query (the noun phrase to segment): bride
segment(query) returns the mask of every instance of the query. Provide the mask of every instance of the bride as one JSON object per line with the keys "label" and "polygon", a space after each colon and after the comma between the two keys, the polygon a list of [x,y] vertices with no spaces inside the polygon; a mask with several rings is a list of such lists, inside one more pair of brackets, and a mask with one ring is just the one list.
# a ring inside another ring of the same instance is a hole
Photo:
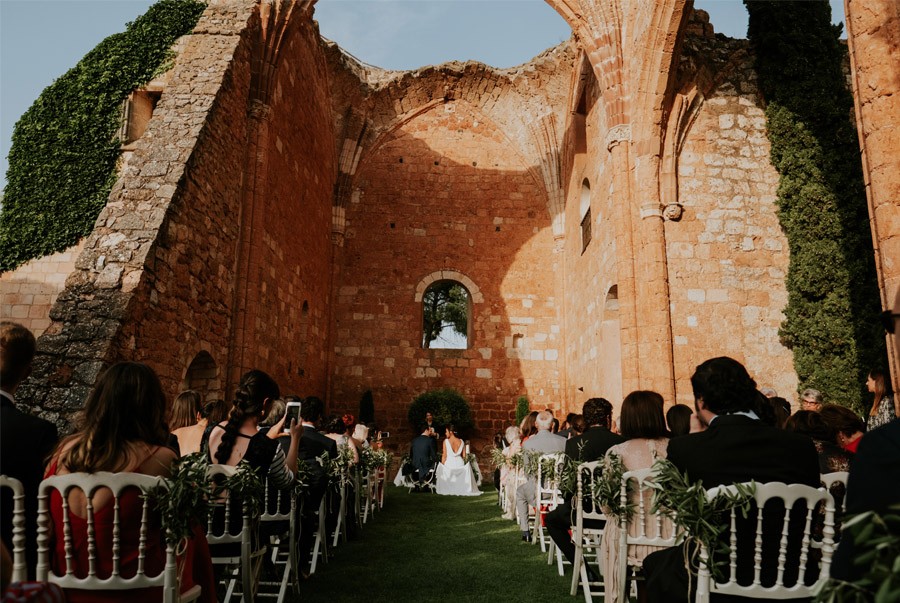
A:
{"label": "bride", "polygon": [[465,444],[452,424],[446,427],[442,458],[438,466],[436,474],[437,479],[436,490],[437,494],[468,496],[476,496],[481,493],[478,489],[473,469],[465,459]]}

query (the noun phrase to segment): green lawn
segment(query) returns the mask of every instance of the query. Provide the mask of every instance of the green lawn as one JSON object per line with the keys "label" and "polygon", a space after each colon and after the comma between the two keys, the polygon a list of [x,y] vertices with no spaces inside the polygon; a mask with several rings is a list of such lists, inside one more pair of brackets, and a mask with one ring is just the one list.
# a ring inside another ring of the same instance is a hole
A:
{"label": "green lawn", "polygon": [[501,518],[495,490],[488,485],[482,487],[487,492],[479,497],[454,497],[429,494],[410,494],[389,484],[383,509],[364,526],[358,539],[339,546],[327,565],[321,566],[315,575],[301,584],[300,601],[332,603],[338,601],[394,602],[434,600],[468,602],[502,602],[529,601],[578,603],[581,599],[568,596],[569,576],[559,577],[555,565],[548,566],[539,546],[522,543],[516,524]]}

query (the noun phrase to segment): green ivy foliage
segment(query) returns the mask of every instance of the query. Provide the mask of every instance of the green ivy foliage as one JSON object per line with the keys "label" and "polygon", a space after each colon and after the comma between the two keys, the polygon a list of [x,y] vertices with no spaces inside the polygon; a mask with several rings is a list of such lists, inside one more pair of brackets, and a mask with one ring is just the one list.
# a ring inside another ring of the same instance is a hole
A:
{"label": "green ivy foliage", "polygon": [[61,251],[90,233],[116,179],[116,163],[120,154],[120,143],[117,138],[122,103],[131,91],[149,82],[172,58],[170,48],[176,39],[192,30],[206,5],[198,0],[159,0],[146,13],[127,25],[126,31],[108,37],[81,59],[78,64],[45,89],[14,127],[0,222],[0,271],[11,270],[28,260]]}
{"label": "green ivy foliage", "polygon": [[801,388],[812,387],[821,390],[828,400],[862,410],[866,394],[864,385],[868,371],[885,363],[885,340],[877,321],[880,301],[858,140],[853,121],[853,101],[842,67],[847,48],[840,42],[841,26],[832,25],[828,0],[744,0],[750,16],[748,37],[755,53],[760,90],[765,101],[772,162],[780,174],[778,194],[779,220],[789,242],[790,256],[787,279],[788,301],[780,334],[783,343],[792,350]]}

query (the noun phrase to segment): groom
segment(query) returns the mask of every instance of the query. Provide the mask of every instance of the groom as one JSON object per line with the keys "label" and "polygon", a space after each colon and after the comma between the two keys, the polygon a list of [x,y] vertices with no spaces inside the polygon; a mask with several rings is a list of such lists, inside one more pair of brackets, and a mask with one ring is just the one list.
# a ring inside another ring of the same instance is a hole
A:
{"label": "groom", "polygon": [[[566,443],[566,439],[550,432],[553,421],[553,415],[547,410],[538,413],[535,423],[539,432],[528,438],[523,447],[524,452],[534,454],[542,454],[564,452]],[[516,507],[518,519],[523,541],[531,542],[531,534],[528,528],[528,506],[536,504],[536,478],[530,475],[526,482],[517,488],[516,495]]]}
{"label": "groom", "polygon": [[437,460],[437,449],[436,440],[433,436],[434,432],[433,428],[426,426],[423,430],[420,435],[413,439],[410,448],[410,462],[414,469],[413,476],[415,481],[420,481],[425,480]]}

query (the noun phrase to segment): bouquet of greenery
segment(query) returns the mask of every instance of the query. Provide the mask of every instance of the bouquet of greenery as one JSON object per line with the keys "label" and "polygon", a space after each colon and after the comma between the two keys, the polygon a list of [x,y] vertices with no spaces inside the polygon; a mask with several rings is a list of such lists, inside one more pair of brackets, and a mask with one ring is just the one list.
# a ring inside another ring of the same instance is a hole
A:
{"label": "bouquet of greenery", "polygon": [[251,518],[257,518],[261,513],[265,491],[265,486],[262,478],[249,464],[246,460],[242,460],[236,467],[236,471],[225,479],[215,490],[216,495],[232,495],[238,498],[248,510]]}
{"label": "bouquet of greenery", "polygon": [[366,475],[375,469],[377,465],[376,455],[376,451],[370,447],[361,447],[359,450],[359,459],[358,468],[361,475]]}
{"label": "bouquet of greenery", "polygon": [[[709,560],[720,558],[723,553],[726,559],[730,548],[721,538],[730,525],[726,519],[730,508],[737,508],[745,519],[750,511],[756,485],[735,484],[735,493],[723,492],[710,501],[707,497],[706,490],[701,481],[691,482],[667,459],[659,459],[653,464],[654,479],[650,486],[654,491],[652,511],[670,518],[678,529],[683,542],[704,546],[709,553]],[[699,569],[699,546],[688,546],[689,555],[687,559],[689,575]],[[721,580],[723,575],[715,563],[709,563],[708,568],[714,579]]]}
{"label": "bouquet of greenery", "polygon": [[298,497],[303,495],[308,489],[312,482],[313,474],[311,467],[307,462],[301,459],[297,459],[297,471],[295,475],[294,490]]}
{"label": "bouquet of greenery", "polygon": [[843,524],[842,533],[844,538],[851,538],[854,545],[854,555],[853,564],[859,570],[851,581],[829,580],[824,582],[816,596],[816,601],[823,603],[859,603],[900,601],[900,505],[894,505],[883,513],[867,512],[855,515]]}
{"label": "bouquet of greenery", "polygon": [[[602,474],[592,483],[592,495],[594,503],[602,506],[606,515],[617,518],[620,524],[628,522],[634,514],[635,506],[633,502],[627,502],[624,506],[621,501],[621,486],[625,470],[624,463],[619,455],[611,453],[605,459]],[[634,490],[630,479],[627,485],[629,495]]]}
{"label": "bouquet of greenery", "polygon": [[212,487],[207,477],[208,457],[200,452],[179,458],[173,463],[171,476],[166,480],[166,487],[156,487],[144,493],[144,497],[153,500],[155,508],[160,512],[163,524],[166,528],[166,537],[168,542],[175,545],[177,554],[183,553],[188,540],[192,535],[192,526],[195,522],[205,525],[207,520],[209,508],[208,504],[213,495]]}
{"label": "bouquet of greenery", "polygon": [[346,485],[350,483],[351,477],[350,468],[353,463],[353,458],[352,451],[346,446],[338,447],[338,453],[336,457],[332,459],[326,453],[316,458],[325,471],[330,485],[338,487],[343,484]]}
{"label": "bouquet of greenery", "polygon": [[541,452],[526,450],[521,450],[521,461],[520,466],[527,477],[536,479],[539,477]]}
{"label": "bouquet of greenery", "polygon": [[372,450],[373,468],[376,469],[383,468],[385,470],[389,468],[393,459],[393,454],[385,449]]}
{"label": "bouquet of greenery", "polygon": [[506,466],[509,459],[505,454],[503,450],[497,447],[492,447],[490,450],[490,457],[492,466],[495,468]]}

